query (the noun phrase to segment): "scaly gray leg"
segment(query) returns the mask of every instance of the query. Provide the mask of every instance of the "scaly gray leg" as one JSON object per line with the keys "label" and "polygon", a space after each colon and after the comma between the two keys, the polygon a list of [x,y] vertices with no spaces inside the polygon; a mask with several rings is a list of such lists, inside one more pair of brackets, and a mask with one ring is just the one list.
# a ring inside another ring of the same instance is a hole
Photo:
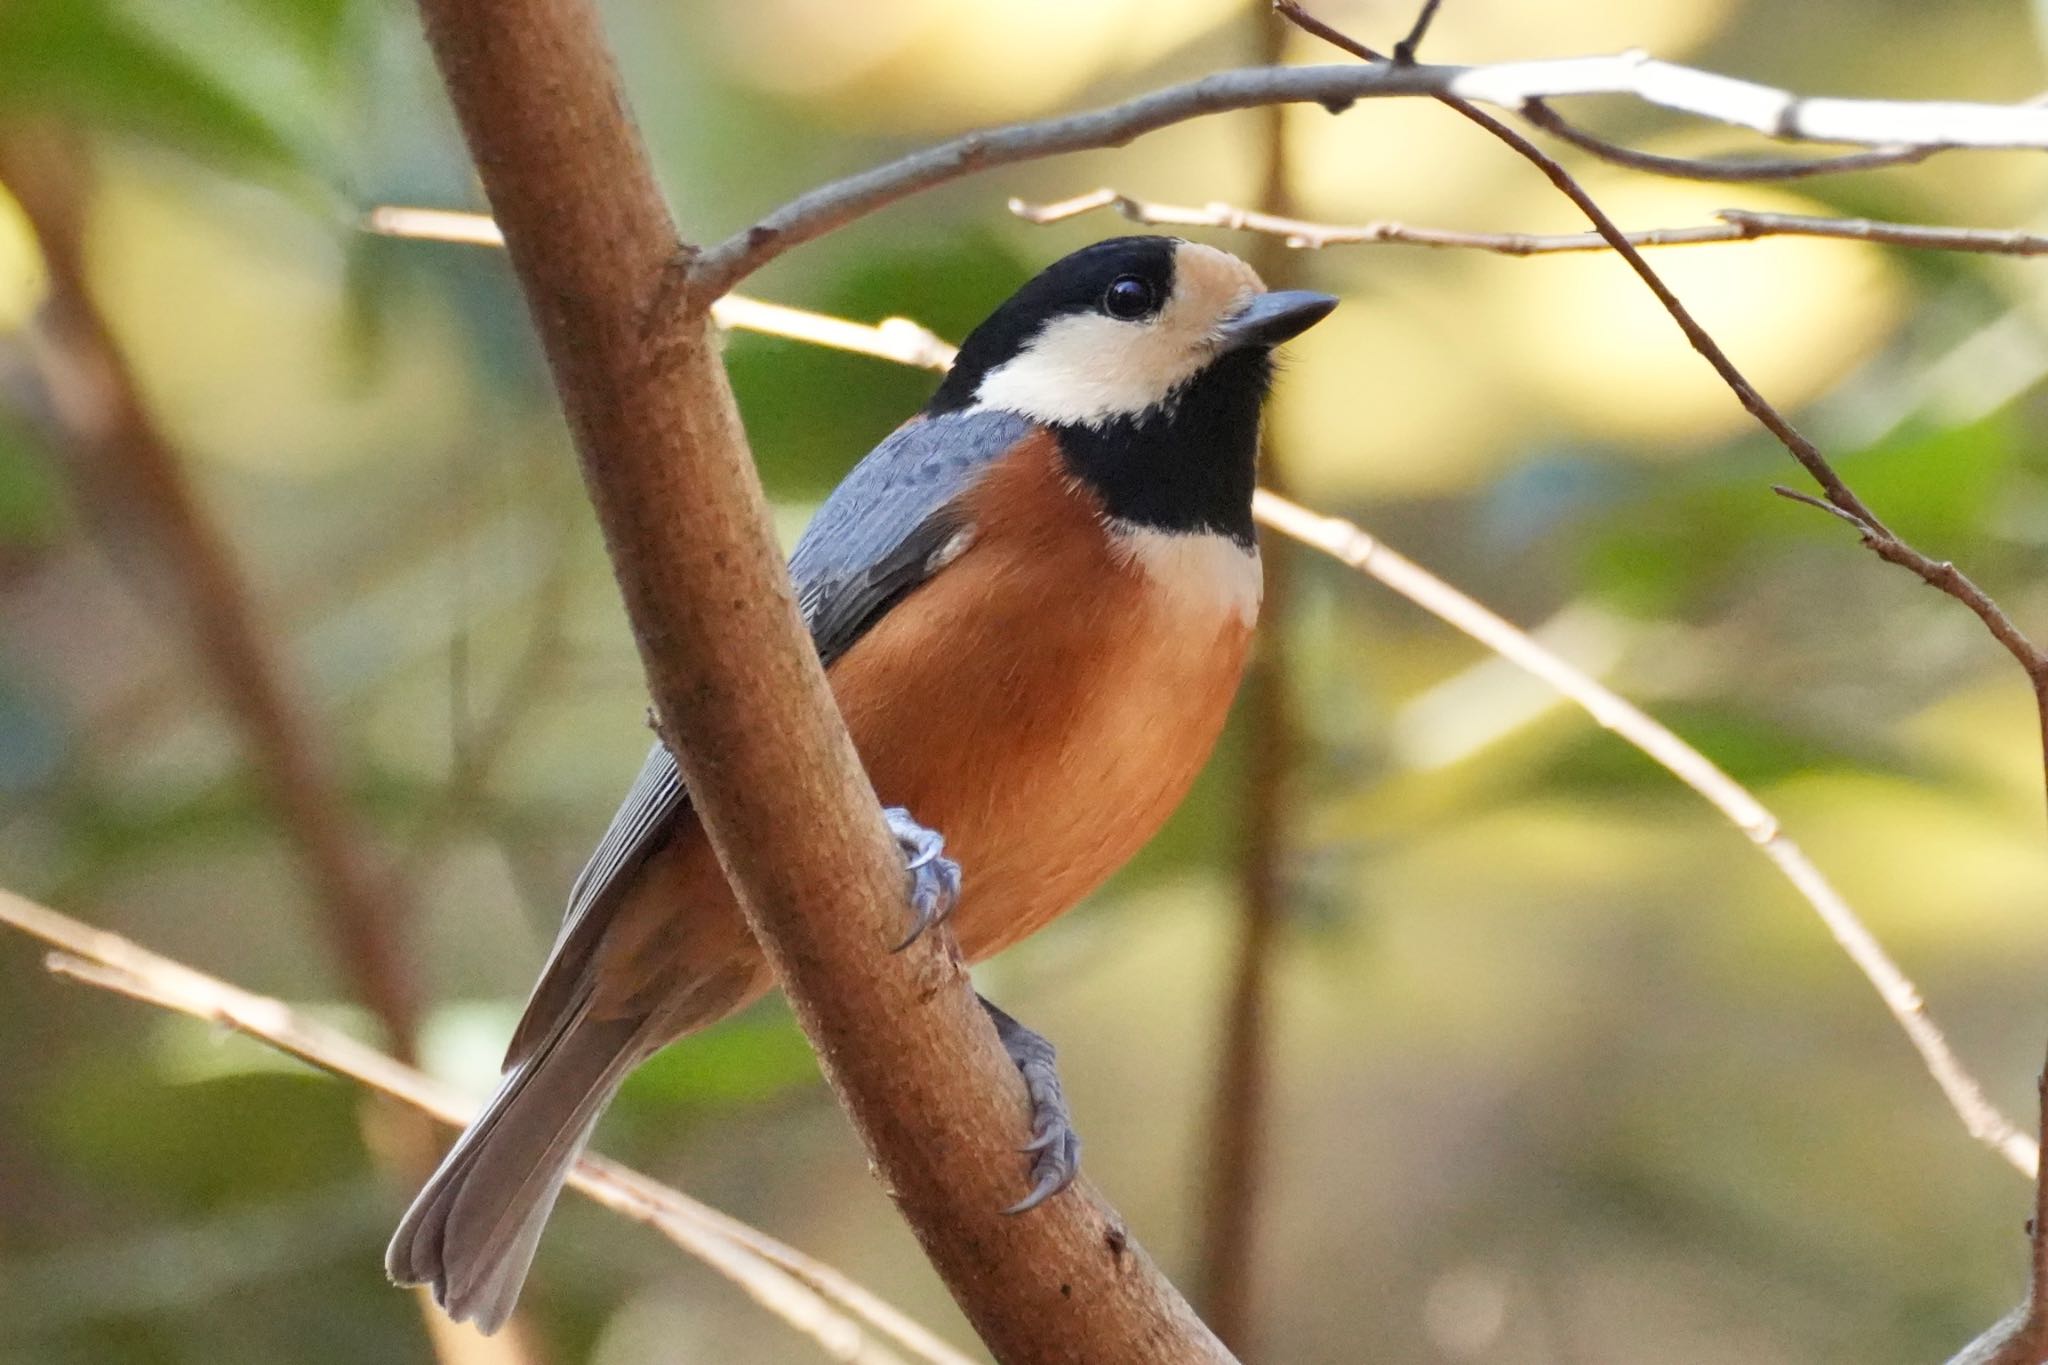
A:
{"label": "scaly gray leg", "polygon": [[944,840],[940,834],[919,824],[904,807],[886,807],[883,812],[889,828],[902,851],[910,881],[909,902],[913,921],[907,937],[891,951],[900,952],[916,941],[926,930],[946,919],[957,905],[961,888],[961,870],[957,862],[943,855]]}
{"label": "scaly gray leg", "polygon": [[978,997],[994,1023],[1007,1053],[1025,1080],[1032,1111],[1033,1140],[1021,1150],[1036,1154],[1031,1171],[1033,1187],[1024,1199],[1004,1211],[1012,1215],[1030,1210],[1070,1185],[1078,1174],[1081,1143],[1072,1123],[1055,1064],[1055,1049],[1050,1042],[983,997]]}

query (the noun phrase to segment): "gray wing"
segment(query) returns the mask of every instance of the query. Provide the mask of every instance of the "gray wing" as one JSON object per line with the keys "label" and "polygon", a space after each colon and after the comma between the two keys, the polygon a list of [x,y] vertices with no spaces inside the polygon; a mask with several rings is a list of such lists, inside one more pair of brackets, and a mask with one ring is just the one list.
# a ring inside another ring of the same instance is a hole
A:
{"label": "gray wing", "polygon": [[[914,420],[893,433],[857,464],[817,512],[792,553],[790,568],[802,613],[823,663],[828,667],[943,562],[950,540],[967,529],[957,510],[958,498],[988,466],[1033,431],[1029,419],[998,412],[964,412]],[[513,1038],[504,1065],[516,1066],[576,997],[585,968],[619,898],[613,894],[665,840],[688,799],[680,773],[668,750],[658,740],[596,850],[573,884],[563,925]]]}

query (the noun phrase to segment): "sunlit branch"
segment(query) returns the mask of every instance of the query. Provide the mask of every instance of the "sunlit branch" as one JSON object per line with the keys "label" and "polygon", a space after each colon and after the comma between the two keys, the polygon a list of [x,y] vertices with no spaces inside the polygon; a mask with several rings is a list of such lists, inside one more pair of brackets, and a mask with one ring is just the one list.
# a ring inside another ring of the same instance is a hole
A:
{"label": "sunlit branch", "polygon": [[[1220,202],[1191,206],[1161,203],[1102,188],[1058,201],[1037,204],[1014,198],[1009,201],[1010,212],[1032,224],[1053,224],[1106,208],[1142,225],[1217,228],[1277,236],[1294,249],[1319,249],[1332,246],[1392,244],[1475,250],[1515,256],[1609,251],[1613,246],[1598,232],[1547,234],[1467,232],[1382,221],[1351,225],[1324,223],[1272,214]],[[1784,236],[1846,239],[1919,249],[2025,256],[2048,254],[2048,235],[2015,230],[1968,228],[1731,209],[1716,211],[1717,223],[1628,231],[1622,235],[1636,247],[1667,247],[1745,242]]]}
{"label": "sunlit branch", "polygon": [[[1499,120],[1453,92],[1436,98],[1531,162],[1584,213],[1598,234],[1619,254],[1667,312],[1690,343],[1730,389],[1747,412],[1766,428],[1822,488],[1827,502],[1859,528],[1864,544],[1882,559],[1906,569],[1971,610],[2028,674],[2040,709],[2044,735],[2048,735],[2048,654],[2035,645],[2004,612],[1994,599],[1950,561],[1934,559],[1902,539],[1847,485],[1823,453],[1747,378],[1596,201],[1561,164]],[[1276,9],[1292,23],[1381,70],[1387,65],[1381,55],[1304,10],[1296,0],[1276,0]],[[2048,110],[2029,106],[2029,112],[2048,119]]]}
{"label": "sunlit branch", "polygon": [[[902,318],[888,318],[873,326],[730,293],[711,304],[711,316],[722,327],[770,335],[890,360],[913,367],[943,371],[951,365],[954,349],[921,325]],[[363,227],[383,236],[502,248],[504,240],[495,222],[485,213],[390,205],[375,207],[364,216]]]}
{"label": "sunlit branch", "polygon": [[[1617,166],[1666,177],[1713,183],[1748,183],[1779,182],[1916,165],[1936,155],[1957,149],[1953,144],[1937,143],[1887,147],[1823,157],[1714,159],[1681,157],[1644,151],[1619,144],[1578,127],[1541,100],[1528,101],[1520,115],[1531,124],[1588,153]],[[2042,104],[2042,95],[2028,103]]]}
{"label": "sunlit branch", "polygon": [[1260,520],[1366,574],[1543,681],[1704,798],[1764,854],[1816,913],[1892,1014],[1971,1136],[2031,1177],[2038,1163],[2038,1145],[1999,1111],[1958,1058],[1926,1010],[1924,998],[1851,907],[1754,795],[1668,728],[1495,613],[1347,521],[1321,515],[1261,491],[1254,506]]}
{"label": "sunlit branch", "polygon": [[[904,1358],[880,1344],[877,1334],[931,1365],[970,1365],[970,1359],[835,1269],[646,1176],[601,1158],[585,1156],[570,1179],[571,1186],[611,1211],[653,1228],[730,1280],[766,1309],[815,1341],[830,1359],[864,1365],[900,1365]],[[57,974],[239,1032],[310,1064],[383,1094],[440,1122],[460,1128],[473,1116],[474,1106],[418,1071],[269,997],[261,997],[7,891],[0,889],[0,922],[56,947],[47,964]]]}

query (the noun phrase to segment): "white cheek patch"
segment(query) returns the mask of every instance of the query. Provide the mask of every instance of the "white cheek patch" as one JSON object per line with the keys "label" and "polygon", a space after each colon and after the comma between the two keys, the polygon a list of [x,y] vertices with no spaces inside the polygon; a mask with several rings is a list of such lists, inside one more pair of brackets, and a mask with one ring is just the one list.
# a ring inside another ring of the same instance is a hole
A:
{"label": "white cheek patch", "polygon": [[1263,594],[1262,562],[1256,548],[1214,532],[1174,532],[1116,522],[1110,527],[1114,548],[1132,562],[1174,607],[1202,619],[1234,619],[1249,627],[1256,623]]}
{"label": "white cheek patch", "polygon": [[1098,426],[1117,417],[1137,415],[1161,404],[1214,358],[1217,326],[1263,288],[1256,274],[1240,260],[1214,248],[1181,242],[1176,250],[1173,294],[1155,317],[1137,322],[1120,321],[1098,312],[1075,313],[1052,319],[1018,356],[988,372],[976,389],[976,402],[982,406],[1015,412],[1047,424]]}
{"label": "white cheek patch", "polygon": [[1048,424],[1097,426],[1120,415],[1140,413],[1162,402],[1207,359],[1154,323],[1124,322],[1093,313],[1059,317],[1047,325],[1022,354],[989,372],[976,389],[976,401],[983,406],[1018,413]]}

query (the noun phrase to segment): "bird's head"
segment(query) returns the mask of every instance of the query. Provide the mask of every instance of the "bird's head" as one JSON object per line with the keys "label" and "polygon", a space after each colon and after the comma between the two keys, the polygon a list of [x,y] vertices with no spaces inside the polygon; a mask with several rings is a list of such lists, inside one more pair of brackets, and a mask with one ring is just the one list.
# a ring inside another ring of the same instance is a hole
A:
{"label": "bird's head", "polygon": [[1098,493],[1113,518],[1165,531],[1220,531],[1248,544],[1259,411],[1271,383],[1271,350],[1324,318],[1338,303],[1329,294],[1267,290],[1251,266],[1216,248],[1162,236],[1129,236],[1097,242],[1060,259],[1029,281],[966,338],[951,372],[926,409],[931,414],[977,409],[1016,413],[1055,430],[1074,469]]}

